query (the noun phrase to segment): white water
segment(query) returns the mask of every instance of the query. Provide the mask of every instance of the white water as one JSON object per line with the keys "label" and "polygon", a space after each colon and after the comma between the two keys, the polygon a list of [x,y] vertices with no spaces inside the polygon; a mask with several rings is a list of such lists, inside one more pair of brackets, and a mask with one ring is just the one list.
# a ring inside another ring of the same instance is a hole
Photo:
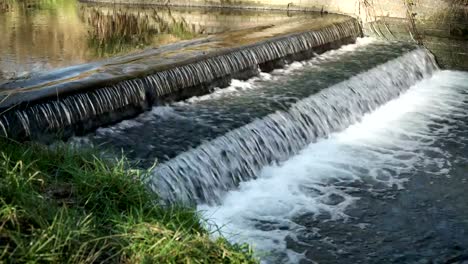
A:
{"label": "white water", "polygon": [[[324,53],[309,60],[300,62],[294,62],[285,66],[283,69],[277,69],[269,73],[259,72],[259,75],[248,80],[244,81],[233,79],[229,87],[223,88],[216,88],[213,92],[206,95],[192,97],[184,101],[174,103],[174,105],[182,105],[222,98],[222,97],[235,95],[249,89],[260,89],[267,85],[271,85],[272,81],[289,78],[295,73],[305,68],[314,67],[320,67],[321,62],[341,60],[342,56],[362,49],[370,44],[379,42],[379,40],[368,37],[358,38],[354,44],[345,45],[336,50],[331,50]],[[179,118],[170,106],[154,106],[151,111],[142,114],[136,118],[122,121],[114,125],[97,129],[95,133],[103,136],[114,133],[125,133],[124,129],[131,127],[142,127],[146,121],[151,121],[156,116],[170,116]],[[87,144],[92,144],[84,137],[74,137],[69,141],[73,143],[80,142],[87,142]]]}
{"label": "white water", "polygon": [[[37,103],[24,109],[13,108],[0,115],[0,130],[4,136],[27,137],[33,136],[33,131],[55,133],[51,131],[62,131],[77,125],[88,124],[97,118],[116,113],[124,113],[130,109],[141,112],[149,105],[153,105],[162,97],[174,94],[177,91],[211,82],[216,79],[228,77],[232,74],[255,68],[264,63],[310,50],[317,47],[349,37],[354,38],[360,34],[360,29],[356,20],[351,19],[341,23],[337,23],[315,31],[304,32],[291,35],[255,45],[221,55],[208,58],[203,60],[157,72],[144,77],[126,80],[104,87],[83,93],[74,94],[60,99]],[[2,108],[12,107],[18,99],[7,96],[2,101]],[[119,118],[129,117],[128,113]],[[107,123],[113,120],[108,121],[99,123]]]}
{"label": "white water", "polygon": [[[362,51],[362,49],[371,44],[379,43],[380,41],[376,39],[368,37],[358,38],[354,44],[345,45],[335,50],[331,50],[305,61],[298,62],[298,61],[287,64],[283,69],[276,69],[269,73],[259,72],[259,75],[244,81],[233,79],[228,87],[224,88],[216,88],[213,92],[206,95],[192,97],[184,101],[174,103],[174,105],[180,105],[195,104],[200,102],[219,99],[224,97],[241,95],[243,91],[254,89],[263,89],[266,87],[271,86],[272,82],[281,81],[292,78],[295,74],[301,74],[301,70],[305,70],[314,67],[320,67],[321,63],[342,60],[343,56],[347,55],[354,52]],[[124,120],[114,125],[98,128],[94,133],[102,137],[110,136],[114,134],[122,134],[127,133],[125,129],[135,127],[144,127],[147,122],[154,122],[155,117],[165,117],[179,119],[184,117],[177,114],[171,106],[154,106],[150,111],[143,113],[134,119]],[[80,137],[74,136],[68,142],[76,147],[94,147],[93,142],[86,136]]]}
{"label": "white water", "polygon": [[151,182],[151,187],[168,201],[204,201],[219,202],[226,192],[237,187],[238,183],[256,178],[263,167],[269,164],[283,161],[296,154],[309,144],[320,138],[328,137],[331,133],[342,130],[361,119],[363,115],[375,109],[398,96],[420,80],[430,77],[437,68],[432,56],[425,49],[416,49],[404,55],[380,65],[299,101],[285,111],[278,111],[234,130],[185,152],[155,168]]}
{"label": "white water", "polygon": [[320,63],[339,60],[342,56],[362,49],[370,44],[379,42],[379,40],[368,37],[357,38],[355,43],[342,46],[338,49],[328,51],[309,60],[303,61],[296,61],[286,65],[283,69],[274,69],[271,73],[259,72],[259,75],[244,81],[235,79],[233,79],[228,87],[224,88],[215,88],[213,92],[206,95],[192,97],[184,101],[175,103],[177,105],[183,105],[189,103],[196,103],[204,101],[222,98],[226,96],[230,96],[235,95],[243,91],[253,89],[258,89],[270,84],[273,81],[280,79],[289,78],[297,72],[305,68],[316,67],[320,67]]}
{"label": "white water", "polygon": [[[295,264],[302,255],[286,250],[285,238],[290,235],[291,239],[304,228],[293,221],[294,217],[311,213],[315,216],[322,214],[330,214],[332,220],[346,221],[346,209],[359,200],[359,196],[352,192],[357,187],[350,187],[349,183],[354,182],[379,184],[391,188],[402,188],[416,166],[430,172],[445,175],[450,171],[450,158],[444,150],[434,147],[433,143],[441,136],[446,136],[451,127],[447,124],[437,123],[437,119],[449,120],[453,116],[468,116],[468,110],[466,90],[468,92],[468,73],[441,71],[429,79],[419,83],[397,99],[389,102],[363,118],[361,122],[333,135],[329,138],[310,145],[299,154],[279,165],[264,168],[259,179],[241,183],[238,189],[228,193],[219,206],[200,205],[198,208],[211,223],[221,228],[222,233],[235,242],[250,242],[261,256],[273,252],[287,252],[290,262]],[[333,196],[341,198],[334,202],[329,199]],[[365,224],[360,226],[355,228],[364,228]],[[259,225],[268,226],[260,229]]]}

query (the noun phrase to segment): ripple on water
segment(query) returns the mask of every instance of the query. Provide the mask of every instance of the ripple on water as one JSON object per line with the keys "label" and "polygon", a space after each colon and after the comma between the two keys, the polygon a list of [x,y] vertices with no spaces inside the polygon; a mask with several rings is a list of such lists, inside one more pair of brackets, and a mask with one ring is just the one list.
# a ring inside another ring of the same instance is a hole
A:
{"label": "ripple on water", "polygon": [[[235,242],[251,242],[265,262],[287,262],[296,263],[304,257],[311,237],[316,241],[318,236],[322,244],[333,244],[326,238],[320,238],[320,230],[313,229],[314,221],[347,221],[346,209],[357,202],[364,193],[380,192],[386,189],[402,188],[416,170],[436,175],[449,176],[451,171],[450,152],[437,144],[442,137],[446,137],[448,131],[458,130],[461,122],[467,128],[466,118],[468,102],[459,98],[465,98],[468,87],[468,74],[460,72],[440,71],[431,78],[420,82],[398,98],[384,105],[372,113],[365,116],[362,121],[329,138],[310,145],[299,154],[280,164],[264,168],[259,179],[241,183],[239,189],[229,192],[220,205],[216,206],[200,205],[198,208],[213,225],[222,226],[222,232]],[[447,140],[462,143],[467,141],[463,134],[455,133]],[[365,222],[350,228],[364,229],[368,226]],[[294,251],[287,249],[291,241],[295,241]]]}

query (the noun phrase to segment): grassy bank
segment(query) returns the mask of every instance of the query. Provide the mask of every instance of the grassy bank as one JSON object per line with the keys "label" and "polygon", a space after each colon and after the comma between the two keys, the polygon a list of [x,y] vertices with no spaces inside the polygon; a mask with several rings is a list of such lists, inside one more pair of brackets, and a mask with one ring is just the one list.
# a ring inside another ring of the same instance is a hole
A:
{"label": "grassy bank", "polygon": [[93,263],[256,263],[247,245],[231,245],[224,239],[210,240],[208,231],[200,224],[200,217],[192,208],[172,207],[163,207],[156,204],[157,197],[141,183],[145,173],[127,169],[125,159],[112,163],[102,161],[91,153],[73,150],[61,147],[51,150],[38,145],[22,144],[0,140],[0,263]]}

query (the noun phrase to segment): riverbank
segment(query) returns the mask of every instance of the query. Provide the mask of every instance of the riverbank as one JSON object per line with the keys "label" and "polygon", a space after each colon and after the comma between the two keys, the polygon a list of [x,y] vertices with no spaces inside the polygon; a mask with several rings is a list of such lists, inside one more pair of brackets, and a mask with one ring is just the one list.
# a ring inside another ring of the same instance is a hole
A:
{"label": "riverbank", "polygon": [[10,141],[0,140],[0,194],[0,262],[14,260],[18,263],[31,262],[70,263],[220,263],[257,263],[248,245],[231,245],[223,238],[212,240],[195,209],[175,206],[165,207],[157,204],[158,197],[144,185],[145,171],[128,170],[125,158],[114,162],[105,161],[98,158],[90,151],[78,151],[62,146],[50,148],[35,144],[22,144]]}

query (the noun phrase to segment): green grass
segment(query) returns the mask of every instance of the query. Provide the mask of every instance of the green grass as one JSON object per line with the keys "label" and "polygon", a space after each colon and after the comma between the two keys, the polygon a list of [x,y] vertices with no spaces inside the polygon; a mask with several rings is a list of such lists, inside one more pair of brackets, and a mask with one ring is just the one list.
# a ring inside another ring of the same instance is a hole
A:
{"label": "green grass", "polygon": [[0,139],[0,263],[257,263],[248,245],[231,245],[224,238],[210,239],[210,234],[200,222],[200,217],[194,209],[177,206],[166,207],[158,204],[156,195],[147,189],[143,183],[146,172],[128,169],[125,159],[113,162],[104,161],[98,158],[91,152],[73,150],[63,146],[50,149],[40,145],[16,143]]}

